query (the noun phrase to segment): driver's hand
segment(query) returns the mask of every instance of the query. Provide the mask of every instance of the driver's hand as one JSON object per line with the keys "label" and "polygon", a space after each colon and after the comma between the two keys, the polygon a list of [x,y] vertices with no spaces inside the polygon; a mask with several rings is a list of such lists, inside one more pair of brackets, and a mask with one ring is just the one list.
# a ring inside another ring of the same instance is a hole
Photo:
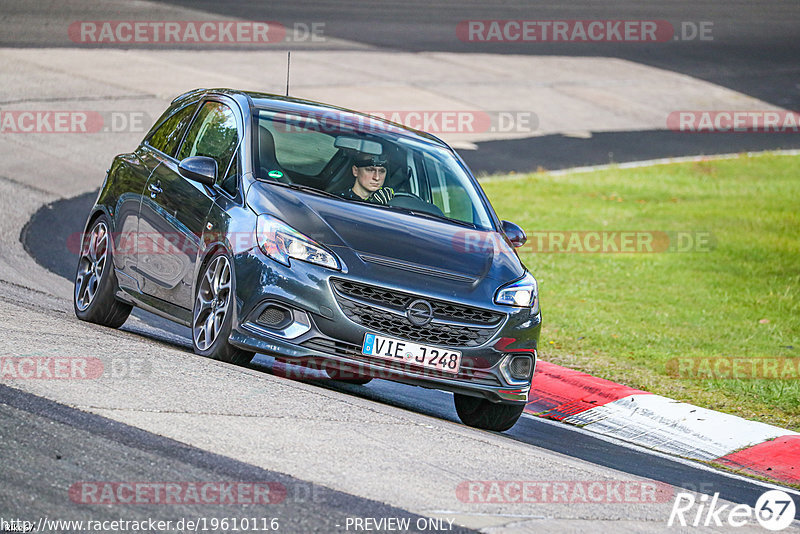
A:
{"label": "driver's hand", "polygon": [[369,201],[373,203],[380,204],[388,204],[394,195],[394,189],[387,187],[382,187],[373,193],[370,198]]}

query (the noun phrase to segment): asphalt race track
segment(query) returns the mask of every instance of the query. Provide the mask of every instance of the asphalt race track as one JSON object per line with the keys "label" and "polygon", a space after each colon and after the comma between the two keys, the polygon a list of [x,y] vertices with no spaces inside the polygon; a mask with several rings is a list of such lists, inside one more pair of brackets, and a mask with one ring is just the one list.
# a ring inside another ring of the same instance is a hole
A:
{"label": "asphalt race track", "polygon": [[[244,518],[279,519],[280,532],[400,531],[389,527],[356,528],[353,518],[394,518],[413,532],[663,532],[666,527],[676,492],[718,493],[722,502],[754,505],[760,494],[775,486],[591,435],[578,429],[525,415],[511,431],[498,435],[461,426],[449,394],[378,380],[365,386],[337,383],[318,376],[289,381],[272,358],[258,354],[249,367],[236,367],[193,355],[187,329],[137,309],[119,332],[79,322],[72,312],[71,286],[77,257],[67,244],[81,230],[107,165],[115,154],[135,147],[143,132],[131,128],[118,133],[86,135],[0,134],[0,356],[90,357],[122,372],[96,380],[0,380],[0,519],[160,520]],[[82,0],[36,3],[8,0],[0,8],[0,109],[92,109],[143,113],[152,121],[182,86],[264,83],[266,67],[250,70],[242,56],[275,68],[273,92],[283,85],[282,50],[298,49],[299,62],[321,58],[315,67],[298,68],[298,92],[348,99],[361,86],[367,109],[380,109],[408,95],[420,109],[446,109],[460,100],[492,109],[492,96],[503,89],[503,79],[437,80],[428,87],[429,61],[456,66],[458,55],[468,55],[478,72],[508,74],[521,66],[549,68],[546,58],[562,58],[571,69],[586,57],[618,70],[615,87],[640,82],[629,73],[642,73],[644,90],[657,92],[661,75],[690,103],[713,93],[717,107],[762,105],[787,110],[800,109],[800,5],[795,2],[586,2],[557,5],[541,2],[359,2],[157,1],[95,3]],[[624,100],[613,100],[594,76],[563,82],[576,87],[575,108],[564,109],[569,125],[550,127],[546,103],[534,111],[542,117],[543,130],[528,135],[457,138],[460,153],[477,174],[563,168],[681,156],[800,148],[798,133],[681,134],[659,127],[647,92],[629,113]],[[263,54],[231,46],[209,47],[198,64],[196,47],[151,45],[105,49],[71,43],[63,28],[74,20],[275,20],[287,27],[324,21],[325,42],[275,45]],[[713,40],[657,43],[479,43],[459,41],[453,28],[464,19],[616,19],[620,18],[690,22],[713,21]],[[658,503],[470,502],[456,489],[469,482],[491,480],[557,482],[585,481],[658,483]],[[76,496],[74,488],[103,483],[201,482],[267,484],[279,499],[274,504],[96,504]],[[595,129],[591,113],[600,103],[622,119],[612,127]],[[380,76],[373,89],[366,77],[353,82],[350,72]],[[756,522],[735,532],[764,532]],[[714,526],[690,531],[724,531]]]}
{"label": "asphalt race track", "polygon": [[[324,19],[329,35],[375,46],[408,51],[477,52],[481,53],[595,57],[615,57],[672,71],[712,82],[791,110],[800,109],[800,38],[796,28],[800,7],[790,2],[668,2],[643,4],[635,1],[611,2],[581,2],[558,5],[551,2],[459,2],[456,8],[445,2],[405,2],[393,8],[381,3],[348,3],[330,2],[299,5],[293,2],[273,2],[267,3],[164,0],[164,4],[194,7],[232,17],[256,17],[256,13],[287,24]],[[728,134],[682,135],[663,131],[638,131],[634,133],[596,134],[589,139],[574,139],[557,136],[534,137],[507,142],[478,143],[478,150],[461,154],[475,172],[531,171],[539,168],[552,169],[694,155],[720,154],[762,150],[800,148],[800,135]],[[677,26],[682,22],[713,21],[714,42],[695,40],[634,46],[624,43],[569,43],[463,42],[456,38],[453,27],[463,20],[629,19],[666,20]]]}
{"label": "asphalt race track", "polygon": [[[415,1],[390,6],[383,2],[276,2],[185,0],[160,0],[148,12],[172,15],[186,8],[204,16],[277,21],[288,27],[323,23],[328,42],[313,45],[315,49],[360,50],[365,46],[394,51],[466,53],[566,57],[600,57],[617,58],[707,81],[788,110],[800,110],[800,63],[800,39],[796,30],[800,7],[791,1],[751,2],[744,0],[721,3],[716,1],[655,3],[643,5],[639,2],[584,2],[555,5],[549,2],[497,2],[461,1],[456,3]],[[464,157],[476,173],[552,169],[682,156],[800,148],[800,135],[781,133],[729,133],[687,134],[637,128],[635,132],[596,133],[588,138],[546,135],[515,139],[513,143],[488,141],[476,143],[476,150],[463,152]],[[676,29],[675,41],[654,43],[466,42],[458,39],[454,29],[459,22],[469,20],[625,19],[666,20]],[[107,20],[136,18],[136,9],[120,6],[92,6],[90,17],[81,1],[67,0],[54,13],[45,3],[7,2],[15,16],[6,21],[0,36],[0,47],[75,47],[63,34],[48,30],[61,15],[77,20]],[[697,25],[711,21],[711,40],[682,39],[682,24]],[[391,69],[391,64],[354,64],[355,68],[380,71]],[[304,49],[307,44],[276,43],[272,49]],[[141,45],[140,48],[165,48],[161,45]],[[548,80],[533,79],[534,83],[548,84]],[[340,69],[346,74],[349,65],[343,64]]]}
{"label": "asphalt race track", "polygon": [[[634,475],[660,481],[681,488],[709,493],[719,492],[721,498],[735,502],[754,502],[764,490],[762,486],[742,478],[733,478],[692,464],[607,442],[589,435],[578,433],[572,428],[526,416],[511,430],[503,434],[504,438],[516,440],[526,444]],[[43,244],[64,240],[73,232],[79,232],[83,221],[75,218],[73,214],[87,213],[97,193],[90,193],[43,207],[34,215],[21,236],[27,251],[45,267],[59,275],[70,279],[76,257],[67,250],[54,249]],[[324,388],[443,420],[458,422],[450,395],[442,392],[421,389],[385,381],[374,381],[366,387],[327,381],[323,373],[317,373],[307,381],[317,387]],[[134,327],[126,325],[124,329],[157,341],[178,346],[191,353],[190,333],[188,329],[137,308],[133,314],[142,321]],[[250,367],[261,372],[271,372],[275,361],[270,357],[257,355]],[[46,410],[42,409],[36,415],[46,415]],[[55,228],[59,233],[58,237],[51,235]]]}
{"label": "asphalt race track", "polygon": [[[291,532],[339,530],[356,509],[365,516],[405,518],[415,524],[421,517],[384,504],[352,496],[190,447],[180,443],[0,385],[3,401],[0,412],[4,430],[13,432],[14,443],[4,443],[4,447],[15,447],[21,453],[13,455],[14,471],[4,470],[3,485],[14,490],[3,493],[4,502],[25,501],[36,495],[47,504],[41,509],[52,517],[75,517],[76,510],[59,504],[57,495],[48,498],[56,485],[73,485],[74,458],[86,457],[85,472],[92,478],[112,477],[122,469],[127,473],[138,471],[137,475],[147,480],[171,480],[177,471],[188,480],[243,480],[283,485],[286,497],[274,511],[282,518],[280,528]],[[196,505],[170,506],[167,515],[155,505],[139,507],[125,518],[133,521],[155,516],[177,522],[180,518],[196,516],[198,511]],[[220,518],[260,513],[245,505],[235,506],[220,506],[211,514],[204,510],[203,516]],[[119,519],[119,512],[106,508],[92,513],[92,519],[101,521]],[[467,529],[456,528],[454,532],[471,532]],[[87,449],[92,451],[90,457],[84,456]],[[33,472],[47,475],[30,477]],[[12,457],[6,457],[4,462],[7,466]],[[9,511],[4,510],[4,519],[9,517]]]}

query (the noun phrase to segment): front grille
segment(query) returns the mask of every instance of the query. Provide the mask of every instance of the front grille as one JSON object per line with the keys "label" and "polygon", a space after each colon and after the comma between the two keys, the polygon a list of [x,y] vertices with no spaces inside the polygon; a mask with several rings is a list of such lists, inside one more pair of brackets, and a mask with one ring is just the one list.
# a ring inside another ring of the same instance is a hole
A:
{"label": "front grille", "polygon": [[[488,369],[481,369],[487,362],[480,358],[475,359],[468,357],[463,357],[460,371],[455,375],[434,369],[423,368],[399,362],[395,362],[362,354],[360,346],[345,342],[322,338],[312,338],[300,344],[304,347],[321,352],[351,359],[355,358],[369,361],[372,365],[401,373],[410,371],[429,376],[469,381],[484,385],[495,386],[500,385],[498,379]],[[383,376],[378,375],[374,378],[391,378],[391,375]]]}
{"label": "front grille", "polygon": [[[417,295],[345,280],[333,280],[334,287],[340,294],[378,305],[395,309],[404,314],[406,306],[411,302],[422,297]],[[481,326],[493,326],[499,324],[503,318],[503,314],[497,312],[461,305],[439,300],[426,298],[433,308],[435,318],[454,321],[474,323]]]}
{"label": "front grille", "polygon": [[303,346],[314,350],[348,358],[363,357],[360,346],[354,344],[341,341],[322,338],[313,338],[301,343]]}
{"label": "front grille", "polygon": [[487,342],[496,332],[502,322],[504,316],[500,313],[434,299],[424,299],[430,303],[433,310],[433,319],[430,323],[420,326],[412,324],[405,315],[408,304],[422,297],[417,295],[350,281],[333,280],[334,294],[343,312],[353,321],[373,331],[417,342],[456,347],[477,347]]}

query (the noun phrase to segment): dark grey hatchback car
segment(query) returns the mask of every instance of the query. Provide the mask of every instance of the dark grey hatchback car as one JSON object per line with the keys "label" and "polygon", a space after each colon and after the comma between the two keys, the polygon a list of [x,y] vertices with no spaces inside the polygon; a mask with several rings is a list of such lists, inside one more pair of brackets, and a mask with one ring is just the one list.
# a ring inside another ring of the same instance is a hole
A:
{"label": "dark grey hatchback car", "polygon": [[[115,328],[123,324],[135,305],[190,327],[196,353],[243,365],[257,352],[291,363],[324,369],[331,378],[363,384],[376,377],[453,392],[458,416],[467,425],[503,432],[513,426],[523,411],[534,372],[541,321],[537,283],[513,250],[525,242],[525,233],[515,224],[499,220],[479,185],[455,151],[434,136],[342,108],[268,94],[225,90],[195,90],[177,97],[134,152],[115,157],[86,224],[75,282],[74,305],[78,318]],[[360,171],[371,173],[363,185],[380,192],[363,198]]]}

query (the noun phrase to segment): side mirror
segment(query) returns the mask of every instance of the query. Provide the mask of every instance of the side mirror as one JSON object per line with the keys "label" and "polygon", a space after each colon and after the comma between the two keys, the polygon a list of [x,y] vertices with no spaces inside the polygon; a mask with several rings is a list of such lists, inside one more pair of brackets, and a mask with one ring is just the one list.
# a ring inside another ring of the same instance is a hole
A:
{"label": "side mirror", "polygon": [[183,159],[180,163],[178,167],[181,175],[191,180],[198,182],[207,186],[212,187],[216,181],[217,175],[217,162],[213,158],[205,156],[194,156]]}
{"label": "side mirror", "polygon": [[502,229],[504,233],[515,248],[519,248],[526,243],[527,237],[523,229],[514,223],[507,221],[502,221]]}

